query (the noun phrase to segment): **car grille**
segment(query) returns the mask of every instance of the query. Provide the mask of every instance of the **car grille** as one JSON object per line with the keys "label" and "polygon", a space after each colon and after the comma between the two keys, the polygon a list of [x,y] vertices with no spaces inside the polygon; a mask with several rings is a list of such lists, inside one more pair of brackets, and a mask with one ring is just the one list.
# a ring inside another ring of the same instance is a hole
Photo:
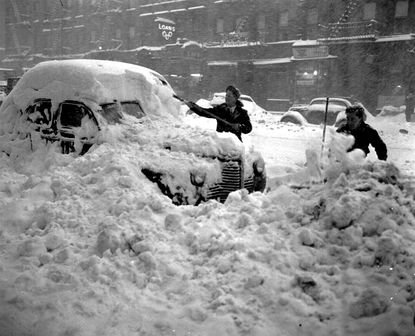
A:
{"label": "car grille", "polygon": [[207,199],[214,199],[224,203],[229,193],[242,188],[241,182],[242,180],[242,167],[241,162],[237,161],[228,161],[223,163],[222,177],[222,181],[210,187],[207,193]]}
{"label": "car grille", "polygon": [[249,193],[252,193],[254,190],[254,179],[252,174],[251,176],[250,176],[244,180],[244,188],[248,190]]}

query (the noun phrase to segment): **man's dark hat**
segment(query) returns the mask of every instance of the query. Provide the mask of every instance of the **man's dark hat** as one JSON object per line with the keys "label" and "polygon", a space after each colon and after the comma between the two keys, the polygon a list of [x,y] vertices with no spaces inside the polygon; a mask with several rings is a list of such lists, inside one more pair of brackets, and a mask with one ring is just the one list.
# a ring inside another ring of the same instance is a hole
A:
{"label": "man's dark hat", "polygon": [[363,107],[359,105],[353,105],[348,107],[347,107],[345,112],[348,113],[353,113],[358,117],[363,118],[363,120],[366,120],[366,115],[365,111]]}

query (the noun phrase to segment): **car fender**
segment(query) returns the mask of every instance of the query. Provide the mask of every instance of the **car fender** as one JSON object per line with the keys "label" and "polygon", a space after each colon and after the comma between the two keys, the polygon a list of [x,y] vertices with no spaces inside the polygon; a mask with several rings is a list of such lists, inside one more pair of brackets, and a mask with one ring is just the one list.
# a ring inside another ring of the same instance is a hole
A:
{"label": "car fender", "polygon": [[299,112],[295,111],[286,111],[282,116],[280,120],[280,122],[292,122],[296,124],[303,125],[307,124],[307,122],[306,120]]}

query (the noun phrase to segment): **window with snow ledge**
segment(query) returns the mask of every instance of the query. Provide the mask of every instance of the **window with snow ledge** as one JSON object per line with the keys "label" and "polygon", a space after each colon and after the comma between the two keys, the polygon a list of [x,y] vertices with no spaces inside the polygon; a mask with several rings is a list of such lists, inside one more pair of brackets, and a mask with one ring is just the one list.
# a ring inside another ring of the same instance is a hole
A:
{"label": "window with snow ledge", "polygon": [[376,3],[374,2],[369,2],[364,5],[363,15],[363,19],[366,20],[370,20],[375,19],[376,13]]}
{"label": "window with snow ledge", "polygon": [[318,12],[317,8],[312,8],[308,11],[307,18],[307,24],[317,24],[318,22]]}
{"label": "window with snow ledge", "polygon": [[280,27],[287,27],[288,25],[289,18],[288,11],[284,12],[283,11],[280,15],[280,21],[279,23]]}
{"label": "window with snow ledge", "polygon": [[129,35],[130,39],[133,39],[135,36],[135,28],[134,26],[130,26],[129,29]]}
{"label": "window with snow ledge", "polygon": [[218,18],[220,19],[217,19],[216,24],[216,33],[223,33],[224,31],[224,20],[222,18]]}
{"label": "window with snow ledge", "polygon": [[400,18],[407,17],[408,15],[408,1],[406,0],[403,1],[401,0],[396,2],[395,15],[396,18]]}
{"label": "window with snow ledge", "polygon": [[266,28],[266,19],[265,15],[259,15],[258,17],[257,26],[258,30],[265,30]]}

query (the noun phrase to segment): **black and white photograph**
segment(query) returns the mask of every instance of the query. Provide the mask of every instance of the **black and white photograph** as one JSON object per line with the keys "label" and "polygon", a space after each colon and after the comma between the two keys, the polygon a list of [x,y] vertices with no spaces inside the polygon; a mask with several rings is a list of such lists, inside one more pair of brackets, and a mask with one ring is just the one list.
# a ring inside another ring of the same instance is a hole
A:
{"label": "black and white photograph", "polygon": [[0,336],[415,336],[415,0],[0,0]]}

